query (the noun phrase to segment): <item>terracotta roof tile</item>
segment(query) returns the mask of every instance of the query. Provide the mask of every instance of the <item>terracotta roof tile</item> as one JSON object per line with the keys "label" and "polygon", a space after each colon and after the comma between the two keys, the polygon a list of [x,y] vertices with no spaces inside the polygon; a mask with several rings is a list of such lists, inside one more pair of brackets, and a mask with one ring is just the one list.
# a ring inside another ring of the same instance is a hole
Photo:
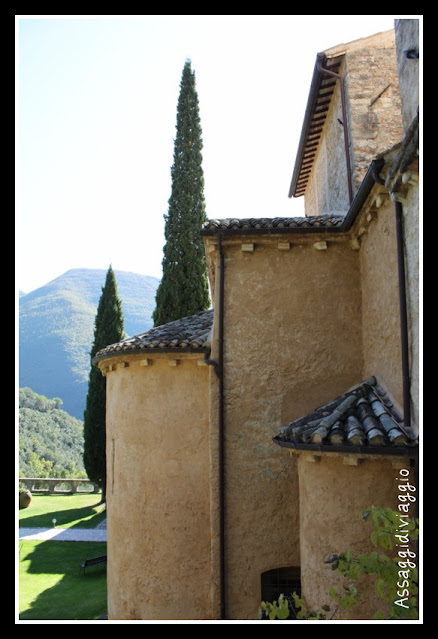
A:
{"label": "terracotta roof tile", "polygon": [[95,362],[101,359],[122,354],[135,353],[159,349],[172,351],[179,350],[194,351],[206,349],[210,336],[213,320],[213,310],[210,309],[151,329],[145,332],[108,346],[98,352],[93,360]]}
{"label": "terracotta roof tile", "polygon": [[418,442],[409,429],[405,427],[401,417],[383,388],[377,383],[376,378],[372,377],[339,397],[320,407],[310,414],[295,420],[280,429],[279,435],[273,441],[281,446],[299,449],[315,449],[329,451],[359,452],[374,451],[387,452],[398,451],[415,446]]}
{"label": "terracotta roof tile", "polygon": [[281,229],[289,230],[298,229],[306,229],[319,230],[332,229],[340,227],[345,218],[343,215],[321,215],[317,216],[287,217],[265,218],[235,218],[213,219],[204,223],[202,230],[203,235],[220,231],[254,232],[267,231],[273,231]]}

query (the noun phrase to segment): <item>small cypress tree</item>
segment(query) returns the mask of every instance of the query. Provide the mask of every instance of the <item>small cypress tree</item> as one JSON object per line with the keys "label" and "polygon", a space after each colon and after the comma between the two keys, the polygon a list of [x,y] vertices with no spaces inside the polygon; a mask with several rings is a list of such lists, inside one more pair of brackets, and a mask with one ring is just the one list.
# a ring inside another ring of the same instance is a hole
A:
{"label": "small cypress tree", "polygon": [[165,240],[162,278],[156,294],[156,307],[153,315],[154,325],[157,326],[207,309],[210,302],[204,249],[200,233],[201,227],[206,218],[204,195],[204,180],[201,151],[203,147],[198,98],[195,81],[195,74],[191,67],[191,63],[188,59],[183,67],[177,110],[176,137],[174,145],[174,162],[171,169],[172,185],[167,216],[165,214]]}
{"label": "small cypress tree", "polygon": [[[102,490],[102,503],[106,497],[106,379],[98,368],[92,364],[89,375],[89,382],[84,419],[84,465],[90,480],[98,484]],[[102,290],[95,319],[94,340],[90,354],[92,359],[98,351],[108,345],[120,341],[124,336],[124,320],[121,302],[118,296],[116,278],[111,265],[107,272],[105,284]]]}

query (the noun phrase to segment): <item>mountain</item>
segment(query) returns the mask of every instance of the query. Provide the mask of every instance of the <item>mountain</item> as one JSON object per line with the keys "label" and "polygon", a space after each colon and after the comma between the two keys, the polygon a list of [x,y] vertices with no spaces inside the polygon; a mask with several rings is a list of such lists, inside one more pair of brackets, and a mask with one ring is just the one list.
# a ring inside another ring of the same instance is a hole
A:
{"label": "mountain", "polygon": [[20,477],[77,477],[86,475],[83,463],[83,423],[60,408],[61,402],[60,398],[50,399],[35,393],[30,388],[19,388],[19,467]]}
{"label": "mountain", "polygon": [[[90,352],[94,335],[94,322],[98,304],[105,281],[106,269],[72,269],[45,285],[19,298],[19,387],[30,387],[35,392],[48,397],[62,398],[64,410],[78,419],[83,420],[90,366]],[[152,313],[155,307],[155,295],[159,282],[158,278],[122,271],[115,271],[119,296],[122,301],[126,335],[131,336],[145,331],[153,326]]]}

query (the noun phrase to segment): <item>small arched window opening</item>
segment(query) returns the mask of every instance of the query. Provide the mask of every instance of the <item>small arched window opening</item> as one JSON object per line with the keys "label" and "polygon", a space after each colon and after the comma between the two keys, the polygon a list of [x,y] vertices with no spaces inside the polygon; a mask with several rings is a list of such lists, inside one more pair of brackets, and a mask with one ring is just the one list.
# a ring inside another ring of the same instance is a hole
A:
{"label": "small arched window opening", "polygon": [[295,566],[288,566],[267,571],[261,574],[261,601],[273,602],[277,600],[282,593],[288,599],[290,614],[288,619],[297,619],[292,597],[293,592],[300,596],[301,592],[300,568]]}

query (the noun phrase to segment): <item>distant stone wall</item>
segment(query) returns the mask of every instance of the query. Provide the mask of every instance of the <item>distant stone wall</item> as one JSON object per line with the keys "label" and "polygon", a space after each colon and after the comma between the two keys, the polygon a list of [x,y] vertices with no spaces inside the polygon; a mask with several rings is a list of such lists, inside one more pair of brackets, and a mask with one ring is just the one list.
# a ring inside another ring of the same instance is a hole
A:
{"label": "distant stone wall", "polygon": [[[100,490],[98,485],[87,479],[46,478],[19,478],[19,482],[27,487],[26,488],[34,494],[42,493],[45,494],[67,494],[80,492],[87,493],[98,493]],[[61,488],[61,486],[66,484],[69,486],[69,489]],[[88,490],[84,487],[88,486]]]}

